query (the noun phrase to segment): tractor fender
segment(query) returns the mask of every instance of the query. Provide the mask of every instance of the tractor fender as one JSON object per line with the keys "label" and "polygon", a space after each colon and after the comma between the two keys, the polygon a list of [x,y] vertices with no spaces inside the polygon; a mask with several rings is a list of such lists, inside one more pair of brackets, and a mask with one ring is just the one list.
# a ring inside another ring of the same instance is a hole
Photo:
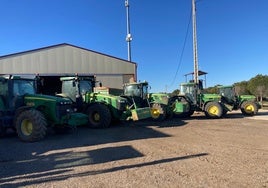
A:
{"label": "tractor fender", "polygon": [[109,110],[111,114],[112,112],[109,104],[103,101],[98,101],[100,102],[95,102],[89,103],[85,106],[83,111],[86,112],[87,112],[89,108],[90,108],[96,104],[100,104],[105,105]]}
{"label": "tractor fender", "polygon": [[16,118],[18,114],[22,113],[24,111],[32,109],[35,109],[41,112],[42,114],[43,112],[43,108],[44,110],[45,106],[39,106],[36,108],[37,107],[27,106],[23,106],[18,108],[17,108],[15,112],[15,116],[14,117]]}
{"label": "tractor fender", "polygon": [[99,101],[101,102],[96,102],[88,103],[86,108],[88,108],[95,104],[102,104],[107,106],[108,108],[109,106],[109,104],[103,101]]}
{"label": "tractor fender", "polygon": [[15,112],[15,118],[16,116],[16,115],[20,114],[22,112],[33,108],[30,106],[23,106],[18,108],[17,108]]}

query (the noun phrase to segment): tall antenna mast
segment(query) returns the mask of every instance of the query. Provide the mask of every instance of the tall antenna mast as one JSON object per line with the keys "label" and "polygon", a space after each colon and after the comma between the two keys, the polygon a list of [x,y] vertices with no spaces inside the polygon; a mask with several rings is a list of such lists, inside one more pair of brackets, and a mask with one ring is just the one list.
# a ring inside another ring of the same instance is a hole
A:
{"label": "tall antenna mast", "polygon": [[129,1],[127,0],[125,0],[126,13],[127,19],[127,34],[126,38],[128,50],[128,61],[131,61],[131,45],[132,37],[130,33],[130,23],[129,8]]}
{"label": "tall antenna mast", "polygon": [[198,63],[197,46],[197,39],[196,22],[196,13],[195,0],[192,0],[192,16],[193,32],[193,51],[194,67],[194,83],[199,84],[199,80],[198,75],[199,77],[198,68]]}

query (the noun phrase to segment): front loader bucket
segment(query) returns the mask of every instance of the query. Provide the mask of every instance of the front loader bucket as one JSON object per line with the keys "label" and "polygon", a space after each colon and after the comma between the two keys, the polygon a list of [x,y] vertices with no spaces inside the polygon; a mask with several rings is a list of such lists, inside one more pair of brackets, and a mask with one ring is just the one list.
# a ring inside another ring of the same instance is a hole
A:
{"label": "front loader bucket", "polygon": [[132,120],[135,121],[143,119],[151,118],[151,109],[150,107],[146,107],[144,108],[140,108],[132,110],[131,111],[132,116]]}

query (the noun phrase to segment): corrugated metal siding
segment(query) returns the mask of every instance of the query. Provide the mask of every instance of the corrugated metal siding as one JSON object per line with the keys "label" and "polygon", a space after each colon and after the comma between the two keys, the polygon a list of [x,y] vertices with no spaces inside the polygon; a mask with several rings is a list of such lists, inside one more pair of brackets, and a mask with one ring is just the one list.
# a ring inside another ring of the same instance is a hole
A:
{"label": "corrugated metal siding", "polygon": [[135,74],[135,64],[115,58],[92,52],[92,51],[87,50],[68,45],[64,45],[51,48],[43,49],[39,51],[35,51],[31,52],[7,57],[8,58],[0,58],[0,74],[15,74],[44,73],[79,73],[84,74],[88,73],[93,74]]}
{"label": "corrugated metal siding", "polygon": [[97,80],[101,82],[103,86],[109,87],[112,88],[118,88],[122,89],[123,87],[123,76],[121,75],[112,75],[108,76],[104,75],[99,75],[95,77],[97,78]]}
{"label": "corrugated metal siding", "polygon": [[45,48],[9,55],[0,57],[0,74],[35,74],[37,73],[45,75],[66,74],[93,74],[97,76],[102,82],[104,86],[115,88],[122,88],[123,83],[127,82],[131,77],[135,78],[136,72],[136,63],[132,63],[118,58],[99,53],[89,50],[75,46],[67,44],[62,44]]}

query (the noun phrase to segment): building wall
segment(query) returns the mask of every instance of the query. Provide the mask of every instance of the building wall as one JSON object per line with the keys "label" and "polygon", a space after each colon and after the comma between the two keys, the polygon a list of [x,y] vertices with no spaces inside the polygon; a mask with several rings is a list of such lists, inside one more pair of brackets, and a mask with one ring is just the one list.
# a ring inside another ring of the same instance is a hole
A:
{"label": "building wall", "polygon": [[87,74],[93,74],[102,80],[103,84],[109,87],[121,88],[124,82],[128,82],[135,79],[136,75],[136,63],[129,62],[121,59],[96,52],[90,50],[67,44],[61,44],[57,45],[38,49],[10,55],[0,57],[0,74],[36,74],[36,73],[44,75],[71,74],[77,73],[82,75]]}

